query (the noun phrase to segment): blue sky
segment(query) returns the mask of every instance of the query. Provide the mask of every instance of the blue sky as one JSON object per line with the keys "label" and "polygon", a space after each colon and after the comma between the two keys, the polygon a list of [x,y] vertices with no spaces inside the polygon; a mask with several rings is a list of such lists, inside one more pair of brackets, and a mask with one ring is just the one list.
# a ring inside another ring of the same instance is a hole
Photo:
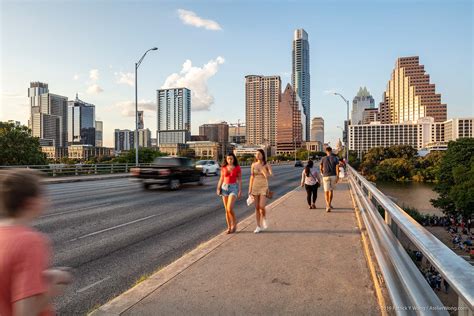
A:
{"label": "blue sky", "polygon": [[[280,75],[284,86],[290,81],[291,63],[291,47],[294,29],[303,28],[309,33],[311,68],[311,116],[322,116],[325,120],[327,141],[335,142],[342,132],[337,128],[345,118],[345,103],[324,91],[335,90],[352,100],[360,86],[366,86],[378,104],[389,79],[397,57],[418,55],[442,99],[448,106],[448,117],[474,116],[473,77],[473,4],[471,0],[421,1],[406,0],[338,1],[114,1],[1,1],[1,97],[0,120],[16,119],[26,124],[29,114],[27,91],[30,81],[47,81],[51,92],[73,98],[77,92],[82,100],[96,105],[96,119],[104,121],[104,140],[106,146],[113,146],[113,129],[134,127],[133,106],[134,95],[133,78],[134,64],[148,48],[155,46],[160,50],[149,53],[139,69],[138,82],[139,100],[145,111],[145,126],[156,131],[156,90],[165,85],[182,84],[191,85],[198,95],[193,99],[192,126],[193,134],[197,134],[199,125],[210,122],[245,120],[244,76],[249,74]],[[183,23],[184,17],[192,17],[192,13],[202,19],[214,21],[214,30]]]}

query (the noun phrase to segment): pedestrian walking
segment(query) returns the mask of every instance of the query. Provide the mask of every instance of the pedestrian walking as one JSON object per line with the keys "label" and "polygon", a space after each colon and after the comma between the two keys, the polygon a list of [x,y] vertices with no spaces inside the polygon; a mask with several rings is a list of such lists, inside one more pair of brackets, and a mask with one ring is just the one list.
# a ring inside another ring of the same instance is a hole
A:
{"label": "pedestrian walking", "polygon": [[326,147],[326,152],[327,156],[323,157],[321,161],[320,168],[321,172],[323,176],[323,185],[325,193],[326,207],[326,212],[330,212],[332,208],[333,191],[338,181],[339,175],[339,169],[338,167],[339,163],[338,159],[332,152],[332,147]]}
{"label": "pedestrian walking", "polygon": [[263,230],[267,230],[268,226],[266,219],[266,201],[269,190],[268,182],[268,178],[273,175],[271,166],[267,164],[265,154],[262,149],[258,149],[255,155],[256,160],[251,166],[251,174],[249,182],[249,195],[253,195],[255,203],[256,219],[257,226],[254,233],[259,233]]}
{"label": "pedestrian walking", "polygon": [[51,303],[53,298],[60,295],[71,281],[71,275],[63,269],[49,269],[51,253],[49,240],[42,234],[31,227],[32,222],[42,214],[46,204],[46,200],[41,189],[39,178],[32,170],[26,169],[0,170],[0,315],[4,316],[19,315],[55,315]]}
{"label": "pedestrian walking", "polygon": [[236,157],[232,152],[226,155],[222,166],[220,178],[217,187],[217,194],[223,197],[222,198],[226,213],[226,220],[228,228],[227,230],[227,234],[234,233],[237,228],[237,222],[234,210],[235,201],[239,198],[241,198],[242,188],[242,173]]}
{"label": "pedestrian walking", "polygon": [[305,187],[307,194],[307,202],[309,206],[309,209],[316,209],[317,191],[320,186],[321,181],[322,182],[320,174],[317,168],[314,167],[314,163],[312,160],[308,160],[307,164],[302,173],[301,183],[301,187]]}

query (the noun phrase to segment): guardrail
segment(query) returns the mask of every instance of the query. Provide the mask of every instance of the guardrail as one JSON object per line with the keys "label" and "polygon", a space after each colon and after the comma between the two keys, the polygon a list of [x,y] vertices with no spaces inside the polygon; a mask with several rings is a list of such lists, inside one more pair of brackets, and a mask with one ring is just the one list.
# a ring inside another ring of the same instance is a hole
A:
{"label": "guardrail", "polygon": [[[95,175],[121,173],[128,173],[131,168],[135,167],[135,164],[131,163],[126,163],[124,164],[77,164],[73,165],[67,164],[35,165],[30,165],[0,166],[0,169],[23,168],[34,169],[43,172],[47,176],[55,177],[68,176]],[[294,162],[283,162],[270,162],[275,165],[290,164]],[[245,161],[240,163],[241,166],[249,166],[253,163]],[[138,166],[143,167],[152,165],[151,163],[143,163]]]}
{"label": "guardrail", "polygon": [[[67,176],[95,175],[121,173],[128,173],[131,168],[135,167],[135,164],[130,164],[127,163],[123,164],[81,164],[71,165],[65,164],[43,165],[14,166],[0,166],[0,169],[17,168],[25,168],[34,169],[43,172],[45,175],[54,177]],[[152,165],[147,163],[148,164],[140,164],[141,167]]]}
{"label": "guardrail", "polygon": [[[413,247],[420,251],[435,269],[441,274],[458,296],[458,315],[473,316],[474,306],[474,268],[440,241],[391,200],[381,192],[354,169],[348,165],[349,173],[349,182],[369,236],[371,244],[383,275],[393,306],[392,310],[399,314],[434,315],[448,315],[447,309],[431,288],[408,254],[404,247]],[[380,217],[379,208],[383,208],[385,212],[385,218]]]}

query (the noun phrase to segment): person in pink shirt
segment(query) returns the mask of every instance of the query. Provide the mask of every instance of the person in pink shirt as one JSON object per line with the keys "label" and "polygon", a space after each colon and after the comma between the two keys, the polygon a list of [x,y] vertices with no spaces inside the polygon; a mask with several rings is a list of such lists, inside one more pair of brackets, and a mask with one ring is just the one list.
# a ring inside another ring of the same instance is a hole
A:
{"label": "person in pink shirt", "polygon": [[0,315],[4,316],[19,315],[55,315],[50,300],[62,293],[67,284],[71,283],[71,275],[67,271],[59,269],[48,269],[51,252],[48,239],[30,226],[33,220],[41,215],[45,207],[46,202],[41,189],[39,178],[33,170],[25,169],[0,170]]}

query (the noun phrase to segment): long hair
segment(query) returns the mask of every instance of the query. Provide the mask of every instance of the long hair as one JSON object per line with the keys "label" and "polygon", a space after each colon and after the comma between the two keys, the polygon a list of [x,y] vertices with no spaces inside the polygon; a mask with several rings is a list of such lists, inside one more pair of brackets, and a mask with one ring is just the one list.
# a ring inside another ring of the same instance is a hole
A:
{"label": "long hair", "polygon": [[312,160],[308,160],[307,164],[305,168],[305,174],[307,177],[310,176],[310,170],[313,166],[313,162]]}
{"label": "long hair", "polygon": [[234,153],[232,152],[228,153],[224,158],[224,161],[223,162],[222,167],[226,167],[228,164],[226,159],[228,156],[232,156],[233,158],[233,163],[234,167],[239,166],[238,160],[237,159]]}
{"label": "long hair", "polygon": [[258,149],[257,151],[261,153],[262,155],[263,166],[264,165],[266,165],[267,161],[266,162],[266,157],[265,153],[263,149]]}

